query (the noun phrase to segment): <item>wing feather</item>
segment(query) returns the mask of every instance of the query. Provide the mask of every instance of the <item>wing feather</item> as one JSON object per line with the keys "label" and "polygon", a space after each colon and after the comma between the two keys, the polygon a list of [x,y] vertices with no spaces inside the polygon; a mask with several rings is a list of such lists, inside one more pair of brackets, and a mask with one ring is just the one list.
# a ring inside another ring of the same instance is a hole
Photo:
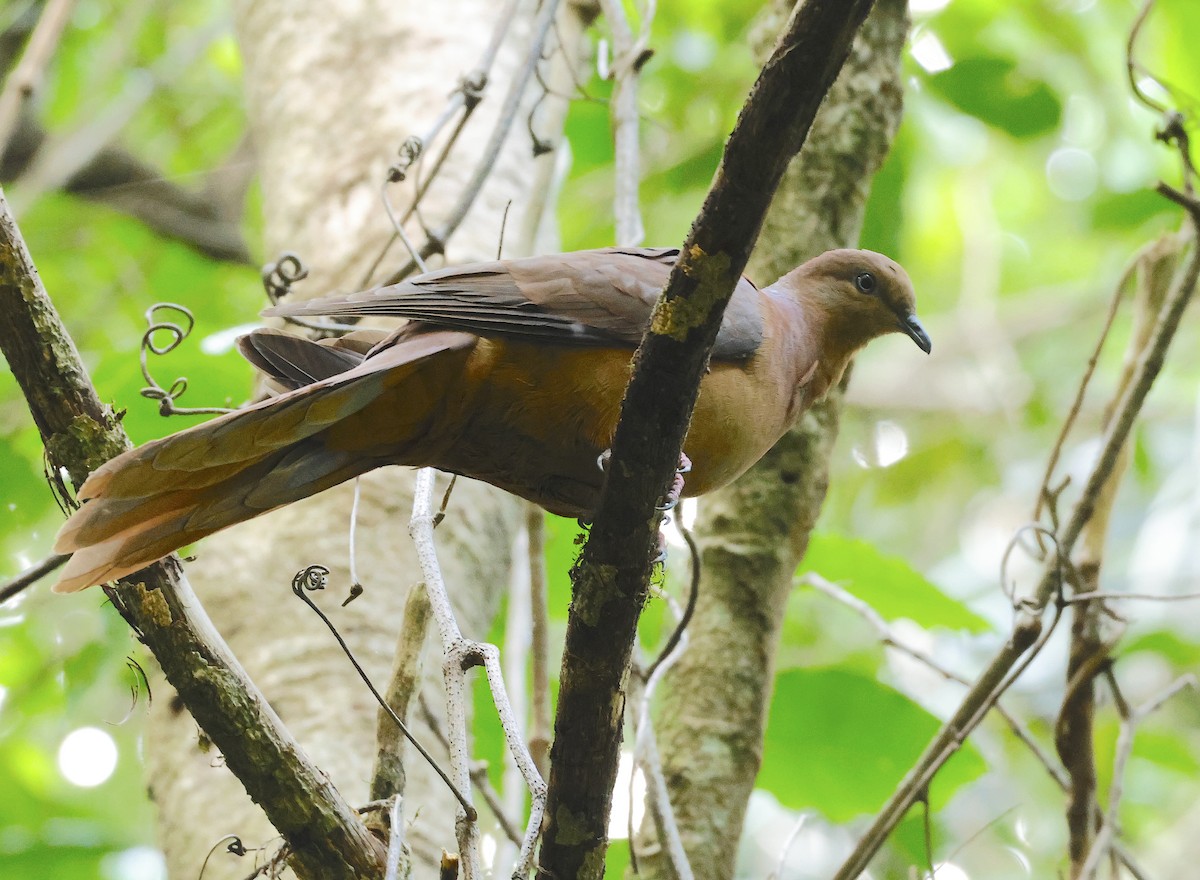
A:
{"label": "wing feather", "polygon": [[[563,344],[636,346],[643,336],[655,302],[678,256],[678,249],[605,249],[443,268],[392,286],[346,295],[336,295],[268,309],[266,315],[391,316],[477,334],[557,341]],[[763,321],[758,291],[744,277],[735,291],[718,336],[713,357],[732,360],[751,357],[763,341]]]}

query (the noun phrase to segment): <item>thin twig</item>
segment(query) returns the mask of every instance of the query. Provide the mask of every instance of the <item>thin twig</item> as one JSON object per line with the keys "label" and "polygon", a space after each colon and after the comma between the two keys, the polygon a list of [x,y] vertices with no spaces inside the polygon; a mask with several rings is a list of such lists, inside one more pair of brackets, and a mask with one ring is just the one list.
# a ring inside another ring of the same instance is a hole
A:
{"label": "thin twig", "polygon": [[311,566],[297,573],[292,582],[292,591],[299,598],[315,613],[328,628],[358,674],[380,706],[443,781],[474,821],[474,809],[460,788],[453,782],[433,757],[415,737],[401,718],[384,699],[366,673],[334,624],[307,594],[311,591],[323,589],[328,570],[321,566]]}
{"label": "thin twig", "polygon": [[529,742],[530,751],[543,778],[548,778],[551,728],[550,659],[549,635],[548,584],[545,555],[546,524],[544,512],[536,505],[528,504],[526,508],[526,529],[528,536],[530,607],[531,621],[531,718]]}
{"label": "thin twig", "polygon": [[[414,140],[419,146],[412,161],[419,158],[422,162],[448,120],[457,116],[455,127],[441,148],[429,173],[420,177],[413,199],[399,221],[402,227],[418,209],[430,185],[434,182],[470,118],[483,99],[490,76],[490,71],[511,24],[516,18],[516,13],[520,0],[509,0],[498,17],[488,44],[477,66],[460,80],[458,87],[448,100],[446,108],[427,132]],[[383,246],[363,277],[358,287],[366,288],[374,274],[392,246],[400,236],[394,232]],[[401,147],[402,163],[409,142]]]}
{"label": "thin twig", "polygon": [[0,157],[4,154],[17,126],[22,113],[41,87],[45,72],[53,56],[73,10],[75,0],[48,0],[30,37],[20,60],[10,73],[0,96]]}
{"label": "thin twig", "polygon": [[348,571],[350,582],[350,591],[347,597],[342,603],[343,608],[364,592],[364,588],[358,575],[357,566],[357,545],[358,515],[361,497],[361,477],[356,477],[353,482],[353,493],[348,532]]}
{"label": "thin twig", "polygon": [[1136,41],[1147,18],[1154,5],[1155,0],[1145,0],[1136,17],[1130,30],[1126,45],[1126,70],[1130,89],[1134,96],[1146,106],[1159,113],[1166,113],[1167,109],[1164,105],[1153,99],[1143,90],[1137,76],[1137,64],[1134,57]]}
{"label": "thin twig", "polygon": [[1111,849],[1118,830],[1118,815],[1123,792],[1125,769],[1132,752],[1133,742],[1138,726],[1165,703],[1185,688],[1196,688],[1198,684],[1196,676],[1188,674],[1178,678],[1159,693],[1122,719],[1114,756],[1112,775],[1109,791],[1109,801],[1103,824],[1096,836],[1079,872],[1077,880],[1091,880],[1097,876],[1102,861]]}
{"label": "thin twig", "polygon": [[789,853],[810,815],[808,812],[801,812],[781,847],[777,863],[772,872],[768,876],[768,880],[781,880],[785,869]]}
{"label": "thin twig", "polygon": [[[519,846],[523,841],[522,833],[510,816],[499,794],[491,783],[486,761],[474,761],[470,768],[470,777],[472,784],[489,806],[501,829],[509,841]],[[440,720],[433,712],[423,693],[418,698],[418,705],[423,721],[442,746],[448,750],[450,744]]]}
{"label": "thin twig", "polygon": [[[520,108],[524,93],[540,58],[541,51],[556,14],[560,0],[544,0],[533,24],[533,36],[522,67],[515,72],[497,122],[479,160],[474,173],[463,189],[459,199],[442,225],[429,236],[418,252],[423,259],[443,251],[446,242],[462,223],[495,165],[497,158]],[[416,266],[411,259],[408,264],[390,276],[384,284],[394,284],[407,277]]]}
{"label": "thin twig", "polygon": [[646,45],[654,11],[654,1],[649,0],[641,10],[638,35],[635,40],[622,0],[601,0],[600,4],[612,35],[614,57],[612,74],[615,84],[610,106],[615,147],[614,154],[614,215],[616,226],[616,243],[619,247],[640,245],[645,235],[638,199],[640,176],[638,95],[637,87],[640,70],[646,59]]}
{"label": "thin twig", "polygon": [[1063,601],[1069,604],[1097,600],[1107,601],[1114,600],[1138,600],[1164,602],[1173,602],[1190,601],[1200,599],[1200,592],[1194,592],[1171,595],[1096,590],[1091,592],[1074,594]]}
{"label": "thin twig", "polygon": [[1109,336],[1128,282],[1137,266],[1138,256],[1128,263],[1123,271],[1110,299],[1109,307],[1099,337],[1087,363],[1068,414],[1064,421],[1048,458],[1042,482],[1036,496],[1032,519],[1038,521],[1049,494],[1049,486],[1066,440],[1081,410],[1086,392],[1099,360],[1100,355]]}
{"label": "thin twig", "polygon": [[[446,589],[435,547],[433,502],[435,471],[423,467],[417,473],[409,532],[415,546],[443,646],[443,672],[447,704],[447,745],[451,760],[451,772],[464,790],[469,789],[471,764],[467,741],[467,712],[468,700],[465,673],[472,666],[483,665],[497,713],[510,751],[530,791],[532,804],[530,817],[514,874],[527,875],[532,864],[545,806],[545,784],[538,772],[519,729],[507,695],[497,649],[493,645],[467,640],[459,629]],[[464,806],[460,811],[456,827],[464,877],[468,880],[483,876],[479,852],[479,832],[473,808],[469,814]]]}
{"label": "thin twig", "polygon": [[[800,583],[806,584],[853,611],[875,630],[881,643],[919,662],[948,680],[970,687],[970,679],[943,665],[929,654],[914,647],[899,638],[885,620],[872,606],[830,581],[813,572],[809,572],[800,578]],[[1068,781],[1062,770],[1042,747],[1028,728],[997,700],[993,708],[1003,719],[1011,731],[1031,752],[1051,777],[1064,789]]]}
{"label": "thin twig", "polygon": [[54,554],[49,556],[25,570],[5,583],[0,589],[0,605],[19,594],[42,578],[61,567],[71,556]]}
{"label": "thin twig", "polygon": [[[385,880],[398,880],[401,876],[400,868],[401,862],[408,849],[404,837],[404,822],[402,810],[403,798],[397,794],[392,797],[388,814],[389,818],[389,832]],[[405,878],[411,873],[411,865],[406,865]]]}
{"label": "thin twig", "polygon": [[[647,786],[647,804],[657,830],[660,844],[667,857],[666,861],[676,880],[691,880],[694,876],[676,819],[657,746],[650,709],[654,693],[665,674],[686,650],[687,640],[685,615],[668,595],[666,599],[679,621],[668,649],[663,651],[649,670],[643,674],[635,674],[630,676],[630,694],[634,709],[635,737],[634,750],[635,766],[642,770]],[[693,558],[694,571],[699,569],[698,558]],[[633,840],[631,835],[631,861],[633,857]]]}
{"label": "thin twig", "polygon": [[671,635],[658,655],[644,674],[645,679],[651,678],[663,662],[674,653],[676,647],[683,639],[688,625],[693,617],[698,599],[701,573],[701,557],[693,535],[689,529],[685,527],[681,521],[677,521],[677,528],[688,546],[690,557],[690,580],[688,597],[683,612],[679,617]]}
{"label": "thin twig", "polygon": [[380,706],[376,726],[376,739],[377,751],[371,777],[370,796],[379,801],[403,793],[405,780],[403,764],[402,741],[391,715],[406,719],[413,695],[419,691],[422,672],[423,649],[428,629],[430,610],[427,594],[423,583],[417,583],[410,589],[405,602],[393,664],[385,699],[386,706]]}

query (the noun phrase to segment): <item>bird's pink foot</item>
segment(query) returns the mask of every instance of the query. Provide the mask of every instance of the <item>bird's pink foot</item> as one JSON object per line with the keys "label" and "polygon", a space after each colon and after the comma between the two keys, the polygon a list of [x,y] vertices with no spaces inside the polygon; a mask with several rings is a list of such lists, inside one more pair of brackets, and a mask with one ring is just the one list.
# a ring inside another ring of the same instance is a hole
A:
{"label": "bird's pink foot", "polygon": [[690,472],[692,468],[692,463],[685,453],[681,452],[679,462],[671,485],[663,499],[663,503],[657,508],[662,511],[667,511],[672,509],[679,503],[684,486],[684,475]]}

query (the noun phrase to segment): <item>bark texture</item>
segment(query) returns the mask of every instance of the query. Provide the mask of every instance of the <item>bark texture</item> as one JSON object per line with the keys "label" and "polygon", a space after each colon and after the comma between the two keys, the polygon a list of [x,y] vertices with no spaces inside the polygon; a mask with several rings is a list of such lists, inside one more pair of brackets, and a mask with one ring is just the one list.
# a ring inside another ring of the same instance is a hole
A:
{"label": "bark texture", "polygon": [[[735,485],[703,499],[696,531],[702,554],[702,579],[687,651],[662,683],[656,732],[672,803],[696,878],[731,877],[748,800],[758,770],[784,606],[827,488],[829,457],[837,432],[841,392],[811,410],[789,435]],[[791,165],[768,216],[750,267],[750,276],[768,281],[829,248],[852,246],[859,234],[871,178],[884,160],[899,122],[902,101],[899,56],[907,31],[906,4],[898,0],[879,0],[859,35],[845,67],[822,108],[805,148]],[[648,816],[636,840],[641,877],[672,876]],[[762,34],[774,34],[792,5],[776,1],[762,23]]]}
{"label": "bark texture", "polygon": [[680,461],[681,447],[725,307],[744,270],[773,195],[790,162],[805,141],[820,106],[849,53],[853,39],[874,1],[806,0],[788,20],[738,116],[708,194],[660,296],[633,362],[633,373],[621,405],[604,486],[583,550],[572,571],[572,603],[566,632],[547,799],[547,819],[540,857],[541,870],[560,879],[603,877],[612,792],[617,776],[630,655],[651,572],[660,505]]}
{"label": "bark texture", "polygon": [[[247,0],[235,5],[236,25],[244,57],[248,110],[261,169],[267,255],[289,250],[299,253],[313,271],[295,293],[306,296],[356,288],[392,230],[379,201],[379,185],[403,138],[428,131],[460,77],[477,65],[503,7],[480,0],[446,0],[433,15],[425,5],[367,2],[331,6],[311,0]],[[365,477],[359,515],[358,567],[367,592],[345,609],[337,607],[347,588],[347,535],[352,489],[346,485],[205,541],[189,575],[216,624],[298,740],[352,803],[366,803],[375,746],[375,704],[322,624],[290,594],[293,573],[318,561],[332,569],[329,594],[317,597],[378,687],[386,683],[407,590],[418,575],[406,528],[411,505],[410,475],[390,468]],[[167,695],[153,704],[146,759],[171,877],[196,877],[207,852],[223,834],[236,833],[251,847],[268,843],[274,833],[214,753],[205,750],[192,720]],[[481,485],[460,480],[447,519],[438,529],[443,565],[467,635],[485,637],[505,578],[511,534],[522,513],[511,498]],[[554,154],[535,160],[521,115],[479,200],[447,251],[455,262],[493,257],[506,204],[512,200],[508,229],[523,229],[538,196],[529,186]],[[469,176],[528,36],[524,12],[514,22],[491,74],[491,86],[425,205],[433,225]],[[409,842],[424,865],[436,865],[442,847],[455,850],[452,800],[424,766],[409,759],[405,800]],[[210,860],[204,878],[239,878],[251,873],[248,862],[218,853]],[[550,98],[537,110],[538,135],[556,141],[561,127],[562,103]],[[571,51],[579,31],[575,9],[565,4],[559,32]],[[441,702],[436,650],[426,665],[436,683],[425,691],[436,711]],[[532,235],[517,242],[511,234],[504,250],[510,256],[532,248]],[[432,748],[434,737],[417,723],[418,735]],[[404,204],[403,189],[394,190],[393,204]]]}

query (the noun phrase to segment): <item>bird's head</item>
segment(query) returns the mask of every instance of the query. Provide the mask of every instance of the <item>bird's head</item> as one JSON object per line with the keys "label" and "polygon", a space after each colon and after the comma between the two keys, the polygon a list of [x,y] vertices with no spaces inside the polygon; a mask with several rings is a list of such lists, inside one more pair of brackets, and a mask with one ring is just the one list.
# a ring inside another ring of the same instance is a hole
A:
{"label": "bird's head", "polygon": [[799,297],[804,308],[817,308],[824,314],[827,331],[835,337],[832,342],[849,354],[876,337],[893,332],[905,333],[927,354],[933,345],[928,334],[916,316],[914,291],[910,279],[903,268],[886,256],[868,250],[838,249],[826,252],[795,269],[773,286]]}

